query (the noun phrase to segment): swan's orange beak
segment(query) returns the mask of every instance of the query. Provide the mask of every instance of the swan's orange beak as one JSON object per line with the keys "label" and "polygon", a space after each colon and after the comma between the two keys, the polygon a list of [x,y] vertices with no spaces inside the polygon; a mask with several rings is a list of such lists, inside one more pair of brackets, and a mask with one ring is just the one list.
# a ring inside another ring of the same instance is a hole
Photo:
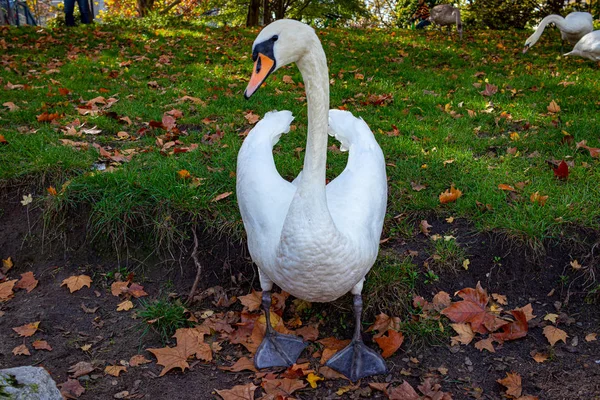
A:
{"label": "swan's orange beak", "polygon": [[258,56],[254,64],[253,72],[247,87],[244,93],[244,97],[248,99],[256,92],[261,85],[275,68],[275,61],[269,57],[261,53],[258,53]]}
{"label": "swan's orange beak", "polygon": [[525,46],[522,52],[524,54],[527,52],[530,46],[529,45],[525,45]]}

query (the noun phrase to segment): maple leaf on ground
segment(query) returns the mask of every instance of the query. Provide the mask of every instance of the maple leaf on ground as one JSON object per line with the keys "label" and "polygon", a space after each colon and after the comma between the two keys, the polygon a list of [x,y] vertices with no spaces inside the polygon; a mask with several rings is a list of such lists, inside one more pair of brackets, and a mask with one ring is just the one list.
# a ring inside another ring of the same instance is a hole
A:
{"label": "maple leaf on ground", "polygon": [[69,399],[76,399],[82,395],[85,391],[84,386],[83,388],[77,379],[69,379],[65,382],[57,385],[60,387],[61,394],[66,398]]}
{"label": "maple leaf on ground", "polygon": [[476,288],[465,288],[456,293],[464,300],[453,303],[448,307],[442,310],[441,313],[449,318],[454,322],[467,322],[471,324],[471,327],[474,332],[485,334],[489,331],[494,331],[506,323],[487,310],[487,305],[489,299],[487,293],[478,282]]}
{"label": "maple leaf on ground", "polygon": [[472,341],[475,335],[469,324],[463,323],[455,323],[451,324],[452,328],[458,333],[458,336],[452,337],[452,346],[457,345],[455,344],[461,343],[467,345]]}
{"label": "maple leaf on ground", "polygon": [[83,361],[82,361],[70,366],[70,367],[68,371],[71,377],[76,378],[80,377],[81,376],[87,375],[95,370],[95,368],[91,363]]}
{"label": "maple leaf on ground", "polygon": [[36,350],[44,350],[51,351],[53,350],[51,346],[49,345],[47,341],[43,340],[37,340],[33,342],[32,345]]}
{"label": "maple leaf on ground", "polygon": [[296,390],[303,389],[307,385],[298,379],[293,379],[285,378],[283,379],[264,379],[261,385],[267,395],[272,396],[277,399],[278,398],[289,399]]}
{"label": "maple leaf on ground", "polygon": [[138,298],[143,297],[148,295],[144,290],[143,286],[140,285],[136,283],[132,283],[130,287],[128,288],[127,292],[133,296],[133,297]]}
{"label": "maple leaf on ground", "polygon": [[164,367],[159,376],[164,376],[170,369],[179,368],[183,371],[190,368],[186,360],[195,353],[195,348],[191,348],[184,346],[180,346],[178,342],[178,345],[174,347],[154,348],[146,349],[157,357],[157,364],[161,365]]}
{"label": "maple leaf on ground", "polygon": [[314,370],[310,369],[310,364],[311,363],[307,362],[302,364],[294,364],[288,368],[286,370],[284,373],[280,374],[280,378],[298,379],[315,372]]}
{"label": "maple leaf on ground", "polygon": [[528,303],[528,304],[522,307],[516,308],[515,311],[517,310],[522,311],[525,315],[527,323],[528,322],[536,317],[533,313],[533,309],[531,303]]}
{"label": "maple leaf on ground", "polygon": [[14,293],[13,292],[13,288],[15,285],[17,281],[15,278],[14,280],[10,280],[2,283],[0,283],[0,301],[5,301],[13,297]]}
{"label": "maple leaf on ground", "polygon": [[506,395],[515,398],[520,398],[522,391],[522,386],[521,377],[519,374],[512,372],[514,373],[507,373],[505,378],[496,380],[497,382],[506,387]]}
{"label": "maple leaf on ground", "polygon": [[134,304],[129,300],[125,300],[117,305],[117,311],[127,311],[133,308],[134,306]]}
{"label": "maple leaf on ground", "polygon": [[294,84],[294,82],[291,76],[287,75],[285,75],[282,77],[282,81],[287,84]]}
{"label": "maple leaf on ground", "polygon": [[252,360],[247,358],[248,357],[242,357],[231,366],[228,367],[224,366],[220,366],[218,367],[219,369],[228,371],[237,372],[244,370],[248,370],[250,371],[257,372],[257,369],[256,369]]}
{"label": "maple leaf on ground", "polygon": [[546,337],[551,345],[552,345],[553,347],[556,342],[561,340],[565,343],[568,336],[566,332],[558,328],[549,325],[549,326],[544,327],[543,332],[543,333]]}
{"label": "maple leaf on ground", "polygon": [[589,153],[592,158],[596,158],[600,157],[600,148],[593,148],[586,145],[586,140],[582,140],[582,141],[577,143],[576,146],[577,149],[582,148],[586,149],[590,152]]}
{"label": "maple leaf on ground", "polygon": [[386,383],[370,382],[369,385],[372,389],[386,393],[387,392],[387,388],[390,384],[391,383]]}
{"label": "maple leaf on ground", "polygon": [[504,184],[499,184],[498,187],[498,189],[506,191],[510,191],[514,192],[516,191],[514,187],[510,185]]}
{"label": "maple leaf on ground", "polygon": [[244,385],[238,385],[233,387],[232,389],[216,390],[217,394],[223,398],[223,400],[254,400],[254,395],[255,391],[258,387],[252,383]]}
{"label": "maple leaf on ground", "polygon": [[404,338],[402,333],[388,328],[387,336],[382,336],[374,339],[382,350],[382,355],[384,358],[388,358],[396,352],[403,342]]}
{"label": "maple leaf on ground", "polygon": [[569,169],[567,163],[563,160],[562,160],[559,165],[558,167],[552,169],[556,178],[561,179],[567,179],[569,174]]}
{"label": "maple leaf on ground", "polygon": [[116,281],[111,284],[111,292],[114,296],[118,296],[122,294],[127,293],[128,289],[129,281],[123,281],[125,282],[120,281]]}
{"label": "maple leaf on ground", "polygon": [[462,196],[462,192],[458,189],[454,188],[453,184],[450,189],[447,190],[439,195],[439,200],[441,204],[444,204],[456,201],[456,200]]}
{"label": "maple leaf on ground", "polygon": [[493,84],[486,83],[486,85],[485,90],[484,90],[480,92],[482,95],[490,97],[491,96],[498,92],[498,87],[495,85],[491,85]]}
{"label": "maple leaf on ground", "polygon": [[419,400],[420,397],[412,386],[408,382],[404,380],[401,385],[388,390],[387,389],[387,393],[388,399],[393,400]]}
{"label": "maple leaf on ground", "polygon": [[340,373],[326,366],[322,366],[318,368],[318,373],[321,375],[326,379],[330,380],[337,379],[344,379],[350,381],[347,377]]}
{"label": "maple leaf on ground", "polygon": [[243,306],[247,307],[248,311],[255,311],[261,309],[262,299],[262,292],[258,292],[253,289],[251,293],[243,296],[238,297]]}
{"label": "maple leaf on ground", "polygon": [[244,114],[244,118],[251,124],[255,124],[259,121],[260,117],[252,112],[253,111],[251,111]]}
{"label": "maple leaf on ground", "polygon": [[518,339],[526,336],[528,331],[528,324],[526,315],[524,311],[516,309],[511,311],[511,313],[515,319],[514,321],[501,326],[501,332],[497,332],[492,334],[492,338],[500,343],[504,341]]}
{"label": "maple leaf on ground", "polygon": [[596,341],[597,339],[597,334],[595,333],[590,333],[585,336],[586,343],[587,342]]}
{"label": "maple leaf on ground", "polygon": [[550,355],[537,352],[534,351],[534,353],[532,356],[533,359],[538,363],[542,363],[548,359]]}
{"label": "maple leaf on ground", "polygon": [[391,317],[384,313],[379,313],[376,317],[374,324],[367,329],[367,332],[376,331],[380,332],[374,337],[382,336],[389,328],[396,331],[400,330],[400,317]]}
{"label": "maple leaf on ground", "polygon": [[144,356],[140,354],[131,357],[129,361],[129,365],[132,367],[136,367],[145,364],[152,362],[149,360]]}
{"label": "maple leaf on ground", "polygon": [[92,280],[89,276],[85,275],[80,275],[76,276],[72,276],[63,280],[60,286],[67,285],[71,293],[79,290],[85,286],[91,287]]}
{"label": "maple leaf on ground", "polygon": [[430,232],[429,230],[433,227],[433,226],[429,224],[426,220],[421,220],[419,227],[421,231],[424,235],[429,236]]}
{"label": "maple leaf on ground", "polygon": [[531,202],[533,203],[537,203],[541,206],[543,206],[545,205],[547,200],[549,197],[548,195],[544,196],[539,194],[540,193],[536,191],[535,193],[531,194],[530,199]]}
{"label": "maple leaf on ground", "polygon": [[40,322],[41,321],[37,321],[32,323],[26,324],[22,326],[12,328],[19,336],[24,337],[29,337],[33,335],[38,329]]}
{"label": "maple leaf on ground", "polygon": [[411,181],[411,187],[413,190],[418,192],[427,188],[427,186],[413,181]]}
{"label": "maple leaf on ground", "polygon": [[26,346],[27,345],[23,344],[16,347],[12,350],[12,353],[15,355],[23,355],[30,356],[31,354],[29,350]]}
{"label": "maple leaf on ground", "polygon": [[499,294],[497,293],[493,293],[491,297],[499,303],[497,304],[506,305],[508,304],[507,299],[508,298],[504,295]]}
{"label": "maple leaf on ground", "polygon": [[482,351],[485,349],[492,353],[496,352],[493,346],[493,338],[489,337],[488,338],[480,340],[481,341],[476,342],[474,346],[479,350]]}
{"label": "maple leaf on ground", "polygon": [[430,378],[426,378],[422,384],[417,387],[427,398],[443,400],[452,400],[451,393],[441,392],[441,385]]}
{"label": "maple leaf on ground", "polygon": [[120,373],[125,372],[127,372],[127,368],[125,366],[121,366],[115,365],[114,366],[110,365],[105,367],[104,373],[112,376],[119,377]]}
{"label": "maple leaf on ground", "polygon": [[294,332],[297,336],[301,336],[304,340],[309,341],[314,341],[318,338],[319,332],[318,328],[312,325],[308,325],[301,328],[295,330]]}
{"label": "maple leaf on ground", "polygon": [[329,337],[324,339],[319,340],[318,343],[322,344],[325,347],[322,352],[322,356],[320,360],[321,365],[325,364],[336,352],[346,347],[350,342],[350,340],[339,340],[333,337]]}
{"label": "maple leaf on ground", "polygon": [[558,105],[553,99],[547,107],[547,110],[551,113],[557,113],[561,111],[561,109],[559,105]]}

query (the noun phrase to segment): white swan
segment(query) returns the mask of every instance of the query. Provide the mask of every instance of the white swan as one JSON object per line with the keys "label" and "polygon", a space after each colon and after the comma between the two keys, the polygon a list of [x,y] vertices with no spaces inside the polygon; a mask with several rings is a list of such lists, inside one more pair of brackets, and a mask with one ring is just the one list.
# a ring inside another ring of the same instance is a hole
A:
{"label": "white swan", "polygon": [[545,17],[540,23],[534,34],[527,39],[523,50],[523,54],[538,41],[546,26],[550,23],[554,23],[561,32],[561,38],[574,45],[585,35],[592,31],[593,31],[593,18],[591,14],[586,12],[572,12],[564,18],[559,15],[550,15]]}
{"label": "white swan", "polygon": [[435,24],[441,26],[448,26],[448,31],[450,31],[451,25],[456,24],[460,39],[462,39],[462,27],[460,10],[457,8],[449,4],[440,4],[433,7],[430,12],[430,21]]}
{"label": "white swan", "polygon": [[564,56],[578,56],[582,57],[587,58],[593,61],[600,61],[600,30],[596,30],[587,34],[579,40],[571,52],[564,54]]}
{"label": "white swan", "polygon": [[[263,308],[269,320],[270,292],[274,283],[298,298],[313,302],[330,302],[352,291],[357,325],[353,340],[347,348],[339,352],[328,362],[329,366],[343,373],[354,381],[366,376],[386,372],[385,361],[361,342],[360,327],[362,304],[361,292],[365,276],[376,261],[387,201],[387,185],[384,156],[371,131],[363,120],[353,117],[351,113],[338,110],[329,111],[329,78],[325,53],[313,28],[294,20],[277,20],[263,29],[253,44],[254,71],[244,95],[248,99],[273,71],[294,61],[301,72],[305,84],[308,110],[308,129],[303,171],[293,183],[284,180],[277,171],[271,150],[282,134],[288,132],[293,117],[290,111],[268,112],[246,138],[238,154],[237,175],[237,197],[248,240],[248,246],[253,260],[258,266],[263,295]],[[307,345],[297,337],[277,334],[267,322],[267,333],[255,356],[257,368],[291,365]],[[341,142],[341,148],[349,150],[348,163],[343,172],[326,186],[326,168],[328,125],[331,133]]]}

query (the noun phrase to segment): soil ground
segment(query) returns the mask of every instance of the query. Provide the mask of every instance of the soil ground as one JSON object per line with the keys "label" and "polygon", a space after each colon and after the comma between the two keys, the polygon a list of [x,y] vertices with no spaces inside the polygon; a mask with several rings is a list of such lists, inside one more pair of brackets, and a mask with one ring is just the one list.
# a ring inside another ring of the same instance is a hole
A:
{"label": "soil ground", "polygon": [[[190,370],[183,373],[174,370],[159,378],[161,368],[146,348],[163,347],[159,337],[151,332],[143,336],[140,322],[133,312],[116,312],[116,306],[122,300],[110,294],[110,282],[102,275],[124,266],[134,273],[151,299],[167,295],[186,297],[197,270],[188,253],[177,254],[178,260],[138,260],[133,257],[118,257],[111,251],[95,249],[88,245],[85,213],[71,215],[64,235],[51,237],[47,230],[44,237],[41,210],[21,206],[22,190],[8,189],[0,198],[0,258],[12,257],[15,267],[8,273],[13,280],[26,271],[33,271],[40,284],[30,293],[20,290],[8,301],[0,304],[0,368],[28,365],[43,365],[58,383],[67,381],[69,367],[80,361],[90,361],[100,366],[96,373],[79,378],[86,391],[79,399],[110,399],[119,392],[129,391],[131,398],[160,399],[218,399],[214,389],[226,389],[251,382],[255,378],[252,372],[229,372],[218,369],[219,365],[229,365],[248,352],[240,345],[224,344],[211,363],[193,362]],[[439,273],[439,281],[418,286],[418,294],[429,300],[441,289],[451,294],[465,287],[474,287],[478,281],[490,293],[507,295],[510,308],[532,304],[536,318],[531,320],[527,337],[497,347],[495,353],[481,352],[472,345],[451,348],[448,339],[438,345],[418,345],[407,342],[388,361],[389,375],[362,380],[360,389],[339,396],[334,392],[349,382],[342,380],[323,380],[316,389],[307,388],[293,393],[298,399],[384,398],[383,394],[368,388],[368,382],[409,382],[415,389],[425,377],[436,376],[444,391],[452,393],[453,399],[503,399],[503,388],[495,381],[505,377],[507,372],[516,372],[522,376],[523,393],[543,399],[600,399],[600,341],[587,342],[584,338],[589,333],[600,333],[600,307],[586,299],[586,275],[572,269],[569,263],[574,259],[592,260],[590,245],[548,245],[534,257],[529,248],[506,241],[502,235],[474,233],[467,222],[446,223],[443,218],[431,221],[433,233],[455,235],[471,260],[468,271]],[[231,244],[224,238],[216,239],[208,235],[200,238],[200,255],[204,272],[199,291],[220,284],[230,296],[247,294],[252,287],[259,290],[258,279],[243,244]],[[428,256],[430,239],[420,234],[384,244],[386,251],[405,252],[410,249],[420,251],[415,261],[420,267]],[[568,333],[567,343],[560,342],[551,347],[542,333],[543,317],[548,313],[563,314],[559,326]],[[129,369],[119,377],[104,375],[104,366],[117,364],[136,354],[144,354],[152,363]],[[87,274],[93,278],[92,286],[70,294],[66,287],[59,287],[62,280],[75,274]],[[41,320],[40,329],[33,338],[21,338],[10,328]],[[320,330],[331,332],[340,319],[330,317],[340,312],[331,305],[319,305],[329,317]],[[53,351],[33,350],[30,343],[35,339],[47,340]],[[12,349],[23,343],[28,343],[32,356],[13,355]],[[531,354],[536,351],[550,354],[550,359],[543,363],[534,362]],[[219,309],[208,302],[193,305],[192,310]],[[98,309],[93,313],[85,313],[82,306]],[[91,344],[88,352],[79,348]],[[588,236],[590,244],[599,239]],[[339,330],[350,335],[349,328]],[[351,314],[342,314],[350,321]]]}

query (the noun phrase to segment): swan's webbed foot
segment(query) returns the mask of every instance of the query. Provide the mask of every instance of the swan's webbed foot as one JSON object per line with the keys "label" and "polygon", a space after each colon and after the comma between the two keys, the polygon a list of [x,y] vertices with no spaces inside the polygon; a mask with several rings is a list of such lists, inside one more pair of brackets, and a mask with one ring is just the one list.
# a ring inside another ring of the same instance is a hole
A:
{"label": "swan's webbed foot", "polygon": [[334,355],[325,365],[341,373],[347,377],[353,382],[368,376],[384,374],[388,371],[384,360],[378,353],[371,349],[362,342],[353,340],[348,346]]}
{"label": "swan's webbed foot", "polygon": [[294,364],[304,349],[308,345],[305,341],[298,337],[293,335],[282,334],[275,331],[271,325],[270,320],[270,313],[271,297],[269,291],[263,291],[262,300],[262,304],[266,319],[266,330],[265,335],[254,357],[254,363],[257,369],[276,367],[288,367]]}
{"label": "swan's webbed foot", "polygon": [[361,295],[354,295],[354,309],[356,321],[355,333],[351,342],[348,346],[337,353],[325,364],[327,366],[341,373],[347,377],[353,382],[368,376],[384,374],[388,371],[384,360],[378,353],[371,349],[363,343],[361,335],[361,328],[362,300]]}

